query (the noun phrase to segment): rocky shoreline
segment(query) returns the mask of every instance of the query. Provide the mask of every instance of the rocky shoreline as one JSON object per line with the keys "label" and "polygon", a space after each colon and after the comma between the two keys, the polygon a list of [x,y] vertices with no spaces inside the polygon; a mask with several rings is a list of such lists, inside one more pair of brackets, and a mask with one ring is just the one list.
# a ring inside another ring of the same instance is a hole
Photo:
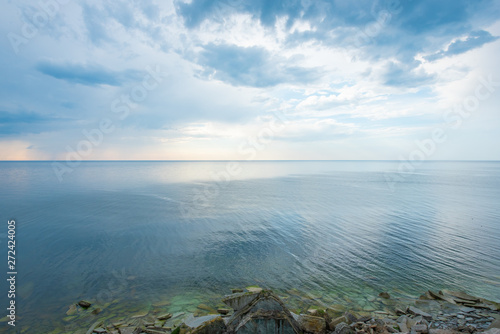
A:
{"label": "rocky shoreline", "polygon": [[[280,297],[269,290],[264,290],[258,287],[249,287],[245,289],[233,289],[222,301],[229,307],[214,309],[206,305],[197,306],[210,314],[201,316],[190,313],[179,312],[174,314],[164,312],[160,309],[148,313],[135,315],[117,322],[108,322],[104,319],[94,322],[90,328],[80,330],[74,333],[97,334],[160,334],[169,333],[174,334],[277,333],[350,334],[384,334],[395,333],[428,334],[479,333],[500,334],[500,304],[486,299],[475,297],[463,292],[444,290],[437,292],[428,291],[415,300],[393,298],[386,292],[380,293],[377,299],[385,306],[383,310],[347,310],[331,305],[312,305],[306,310],[289,310]],[[70,311],[79,308],[89,309],[92,304],[83,300],[70,307]],[[93,308],[91,312],[96,315],[100,312],[100,308]]]}

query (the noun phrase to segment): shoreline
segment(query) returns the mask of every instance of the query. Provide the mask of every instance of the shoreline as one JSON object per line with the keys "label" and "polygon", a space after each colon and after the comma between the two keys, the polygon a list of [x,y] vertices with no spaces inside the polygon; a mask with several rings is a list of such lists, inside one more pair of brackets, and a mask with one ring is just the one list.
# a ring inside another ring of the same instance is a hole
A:
{"label": "shoreline", "polygon": [[[99,318],[100,308],[96,305],[83,301],[71,306],[68,312],[76,312],[80,310],[94,315],[96,319],[89,328],[75,330],[74,334],[139,334],[144,333],[153,334],[170,333],[174,334],[201,333],[211,334],[238,333],[237,327],[249,326],[249,323],[235,325],[238,321],[242,321],[245,307],[249,308],[244,319],[258,319],[258,327],[267,320],[284,322],[279,326],[288,326],[292,333],[337,334],[383,334],[396,333],[427,334],[478,333],[500,334],[500,303],[472,296],[466,293],[446,290],[437,292],[427,291],[418,298],[396,298],[385,292],[381,292],[373,301],[385,307],[377,309],[370,307],[351,309],[339,304],[328,305],[309,295],[292,289],[304,302],[300,308],[290,301],[294,294],[286,296],[274,294],[271,290],[264,290],[254,285],[243,289],[234,289],[222,300],[227,306],[221,307],[199,304],[196,312],[185,312],[168,313],[168,301],[163,305],[157,303],[154,308],[146,312],[130,315],[118,321],[111,316]],[[258,303],[273,304],[275,309],[266,313],[257,307]],[[272,334],[276,331],[264,331]]]}

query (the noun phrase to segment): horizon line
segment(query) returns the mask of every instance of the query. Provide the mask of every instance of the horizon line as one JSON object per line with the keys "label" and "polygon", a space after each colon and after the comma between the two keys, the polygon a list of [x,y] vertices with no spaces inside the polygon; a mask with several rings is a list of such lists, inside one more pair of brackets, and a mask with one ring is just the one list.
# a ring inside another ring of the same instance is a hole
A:
{"label": "horizon line", "polygon": [[[147,162],[281,162],[322,162],[320,161],[329,162],[407,162],[408,160],[375,159],[275,159],[243,160],[221,159],[203,159],[181,160],[148,160],[150,159],[142,160],[137,159],[131,160],[121,160],[117,159],[113,160],[108,160],[101,159],[97,160],[90,160],[70,161],[73,162]],[[413,161],[417,163],[432,162],[500,162],[500,160],[468,159],[445,159],[441,160],[433,160]],[[65,160],[0,160],[0,162],[63,162],[65,163],[69,161]]]}

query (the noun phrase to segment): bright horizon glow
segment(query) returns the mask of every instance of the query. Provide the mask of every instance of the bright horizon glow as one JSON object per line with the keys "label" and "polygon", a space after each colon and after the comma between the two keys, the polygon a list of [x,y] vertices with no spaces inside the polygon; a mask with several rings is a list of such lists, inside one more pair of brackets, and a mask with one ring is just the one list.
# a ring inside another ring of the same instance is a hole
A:
{"label": "bright horizon glow", "polygon": [[26,0],[0,4],[0,41],[0,161],[64,161],[68,159],[96,161],[268,161],[292,160],[365,161],[395,161],[415,159],[442,161],[500,161],[500,62],[500,3],[496,1],[421,1],[389,0],[356,2],[304,1],[292,6],[285,0],[251,3],[236,0],[148,1],[77,1],[47,0],[45,8]]}

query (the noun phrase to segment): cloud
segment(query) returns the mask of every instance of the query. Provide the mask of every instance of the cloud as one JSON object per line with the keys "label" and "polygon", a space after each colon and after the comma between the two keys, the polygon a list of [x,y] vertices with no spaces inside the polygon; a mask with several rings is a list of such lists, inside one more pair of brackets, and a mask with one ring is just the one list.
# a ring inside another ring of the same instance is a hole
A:
{"label": "cloud", "polygon": [[211,43],[203,47],[203,50],[199,55],[198,63],[205,68],[201,75],[204,77],[211,77],[238,86],[267,87],[278,85],[282,83],[295,84],[306,84],[314,81],[321,76],[319,68],[308,68],[295,65],[293,59],[287,59],[270,54],[266,49],[259,47],[242,47],[224,44],[218,45]]}
{"label": "cloud", "polygon": [[383,76],[382,78],[385,85],[397,87],[421,87],[433,83],[435,79],[434,75],[426,73],[423,69],[417,67],[416,64],[411,65],[390,61],[385,66]]}
{"label": "cloud", "polygon": [[27,133],[38,133],[51,128],[51,123],[55,121],[67,121],[68,119],[44,115],[30,111],[23,111],[14,113],[0,110],[0,136]]}
{"label": "cloud", "polygon": [[460,39],[456,40],[449,44],[446,50],[442,50],[434,54],[423,57],[428,61],[432,61],[451,56],[461,54],[473,49],[478,48],[486,44],[495,41],[499,38],[491,35],[489,32],[482,30],[472,32],[464,39]]}
{"label": "cloud", "polygon": [[98,65],[79,64],[69,63],[58,64],[51,62],[43,61],[36,64],[36,69],[40,72],[51,77],[72,83],[76,83],[89,86],[103,85],[120,86],[125,82],[131,80],[138,80],[143,75],[140,71],[132,70],[126,70],[119,72],[114,72],[102,67]]}

